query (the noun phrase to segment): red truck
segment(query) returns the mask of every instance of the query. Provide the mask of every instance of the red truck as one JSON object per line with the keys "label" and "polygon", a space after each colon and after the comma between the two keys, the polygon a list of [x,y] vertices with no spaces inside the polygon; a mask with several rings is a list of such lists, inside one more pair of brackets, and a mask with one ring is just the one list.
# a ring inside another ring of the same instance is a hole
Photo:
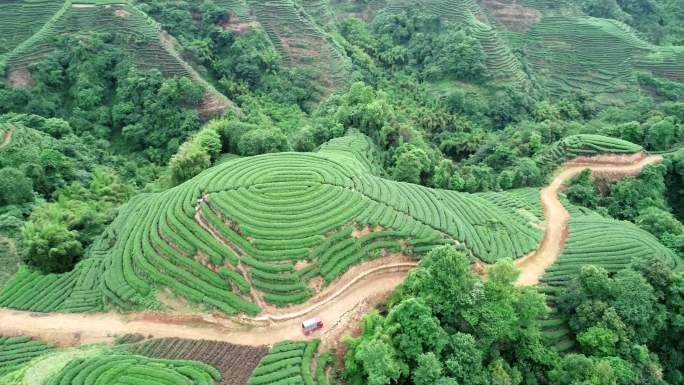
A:
{"label": "red truck", "polygon": [[317,317],[314,317],[303,322],[302,324],[302,328],[303,334],[308,336],[310,334],[314,332],[323,328],[323,323],[321,319]]}

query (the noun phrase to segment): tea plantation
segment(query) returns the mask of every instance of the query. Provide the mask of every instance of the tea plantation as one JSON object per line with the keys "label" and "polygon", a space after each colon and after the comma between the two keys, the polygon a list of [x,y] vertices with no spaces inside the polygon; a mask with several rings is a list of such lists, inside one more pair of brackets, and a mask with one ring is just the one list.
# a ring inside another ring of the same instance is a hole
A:
{"label": "tea plantation", "polygon": [[248,385],[257,385],[278,383],[282,384],[324,385],[328,382],[315,381],[315,377],[311,370],[311,365],[320,342],[318,339],[306,342],[283,341],[274,345],[270,353],[261,360],[258,367],[253,372],[249,380]]}
{"label": "tea plantation", "polygon": [[122,308],[163,308],[154,294],[166,286],[179,296],[229,314],[245,313],[253,316],[260,312],[259,302],[280,306],[304,302],[316,293],[307,283],[318,276],[329,284],[359,262],[397,253],[419,257],[436,246],[447,243],[461,244],[474,257],[490,263],[504,257],[521,257],[537,247],[543,233],[537,224],[540,209],[533,202],[536,192],[528,190],[498,197],[494,194],[468,194],[391,181],[374,175],[368,139],[358,133],[325,144],[318,153],[282,153],[230,160],[177,187],[161,193],[139,195],[123,208],[114,222],[90,250],[89,257],[68,274],[42,275],[22,268],[0,295],[1,306],[38,311],[97,311],[110,304]]}

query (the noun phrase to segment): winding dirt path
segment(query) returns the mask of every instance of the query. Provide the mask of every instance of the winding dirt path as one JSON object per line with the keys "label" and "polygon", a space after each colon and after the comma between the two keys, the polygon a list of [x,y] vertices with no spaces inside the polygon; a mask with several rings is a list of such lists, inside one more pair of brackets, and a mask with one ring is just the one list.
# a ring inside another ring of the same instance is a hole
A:
{"label": "winding dirt path", "polygon": [[[110,341],[117,335],[136,333],[148,336],[214,340],[246,345],[268,345],[280,340],[305,338],[301,332],[301,322],[314,312],[321,317],[325,325],[334,325],[339,329],[338,320],[343,319],[358,319],[350,315],[361,302],[367,302],[365,308],[371,307],[395,289],[404,279],[407,272],[417,264],[404,262],[382,266],[367,271],[340,287],[334,287],[332,293],[326,293],[326,300],[292,313],[260,316],[254,319],[218,317],[210,314],[198,315],[188,315],[150,312],[123,314],[113,312],[92,314],[36,313],[0,308],[0,335],[27,335],[62,346],[67,346]],[[326,333],[322,335],[313,334],[310,338],[332,339],[335,333]]]}
{"label": "winding dirt path", "polygon": [[[247,345],[267,345],[279,340],[304,338],[300,330],[301,321],[315,314],[321,317],[326,327],[321,334],[314,334],[309,338],[321,338],[325,347],[334,344],[347,327],[354,324],[366,310],[378,303],[401,283],[409,270],[415,266],[415,262],[389,260],[381,265],[358,265],[363,270],[353,269],[341,279],[315,297],[309,305],[264,315],[253,319],[220,317],[209,314],[197,315],[146,312],[130,314],[122,314],[113,312],[94,314],[31,313],[9,309],[0,309],[0,333],[6,335],[28,335],[62,346],[67,346],[110,341],[117,335],[136,333],[148,336],[215,340]],[[545,215],[545,233],[539,249],[515,262],[522,272],[517,284],[522,285],[534,285],[562,252],[566,240],[569,215],[558,198],[558,192],[566,181],[586,168],[592,169],[594,176],[613,178],[638,174],[643,167],[661,161],[663,156],[641,156],[619,157],[584,158],[574,162],[566,162],[550,184],[541,191],[541,198]]]}
{"label": "winding dirt path", "polygon": [[562,253],[568,234],[568,224],[570,217],[568,212],[558,198],[558,193],[566,181],[589,167],[592,171],[592,177],[604,177],[615,179],[626,176],[637,175],[646,166],[663,160],[661,155],[649,156],[642,154],[635,156],[602,156],[595,158],[584,158],[568,162],[563,165],[560,172],[549,185],[541,190],[541,198],[545,217],[544,226],[545,230],[543,239],[538,249],[524,257],[517,260],[515,264],[522,271],[516,284],[521,285],[536,285],[547,268],[551,266]]}
{"label": "winding dirt path", "polygon": [[14,128],[13,127],[8,130],[3,139],[2,143],[0,143],[0,149],[4,148],[5,147],[10,143],[14,132]]}

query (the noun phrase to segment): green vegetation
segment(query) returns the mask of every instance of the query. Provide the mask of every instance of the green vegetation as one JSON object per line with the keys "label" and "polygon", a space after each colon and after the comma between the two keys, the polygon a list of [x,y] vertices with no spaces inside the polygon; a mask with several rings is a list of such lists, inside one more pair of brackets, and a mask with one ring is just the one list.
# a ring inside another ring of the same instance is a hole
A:
{"label": "green vegetation", "polygon": [[[39,312],[186,310],[254,316],[266,305],[282,307],[304,303],[363,261],[410,257],[423,262],[381,309],[365,318],[360,337],[349,339],[344,368],[329,377],[332,354],[316,355],[317,342],[282,342],[271,350],[158,339],[69,358],[50,383],[246,383],[259,384],[325,384],[339,377],[352,384],[519,384],[580,385],[682,384],[681,272],[684,243],[684,48],[681,0],[584,0],[580,2],[540,0],[329,0],[126,0],[7,0],[0,3],[0,306]],[[610,182],[582,172],[565,190],[571,215],[566,250],[546,273],[539,289],[514,287],[517,274],[510,262],[539,247],[544,217],[539,190],[562,163],[577,156],[662,152],[666,160],[636,176]],[[472,261],[491,264],[486,282],[468,273]],[[239,373],[221,363],[247,361]],[[20,383],[19,371],[12,368],[12,383]]]}
{"label": "green vegetation", "polygon": [[[51,292],[51,298],[68,299],[76,281],[91,289],[97,284],[81,277],[106,266],[101,287],[108,303],[121,307],[158,307],[153,292],[167,286],[177,295],[231,314],[238,312],[256,314],[260,310],[252,301],[249,283],[262,293],[267,302],[280,306],[306,301],[312,294],[306,283],[318,275],[331,282],[357,263],[391,253],[405,253],[418,257],[439,244],[461,242],[472,255],[486,261],[522,256],[537,247],[542,231],[530,225],[528,217],[518,212],[517,204],[493,202],[480,196],[428,188],[382,179],[372,174],[372,153],[367,137],[356,134],[329,143],[316,154],[294,153],[270,154],[227,161],[174,188],[161,193],[138,196],[123,208],[103,237],[97,239],[89,251],[89,257],[73,271],[61,276],[44,276],[65,288],[63,293]],[[39,310],[44,307],[9,296],[15,292],[29,293],[20,286],[26,281],[35,292],[49,288],[47,284],[19,275],[6,288],[11,306]],[[295,261],[309,261],[307,268],[295,270]],[[354,230],[368,229],[367,234],[353,235]],[[47,307],[67,307],[56,302]],[[31,295],[30,302],[40,297]]]}
{"label": "green vegetation", "polygon": [[313,340],[310,342],[303,342],[285,341],[279,342],[273,346],[270,353],[261,360],[258,367],[252,372],[252,376],[249,380],[248,385],[256,385],[278,383],[286,383],[310,385],[314,385],[314,379],[311,369],[311,364],[320,342],[319,340]]}
{"label": "green vegetation", "polygon": [[[578,384],[677,384],[681,378],[682,330],[678,323],[683,303],[682,275],[672,271],[662,259],[648,256],[611,277],[600,267],[585,265],[556,300],[558,309],[550,315],[543,296],[534,288],[520,288],[513,285],[518,273],[508,260],[490,266],[486,282],[470,274],[468,258],[456,250],[446,247],[433,250],[390,299],[385,313],[370,313],[363,319],[361,336],[346,339],[345,369],[341,376],[350,384],[386,384],[406,381],[415,384],[511,384],[546,383],[555,385]],[[574,351],[566,351],[574,345]]]}
{"label": "green vegetation", "polygon": [[207,385],[212,385],[223,377],[218,370],[208,365],[195,361],[153,359],[145,357],[133,355],[112,353],[99,355],[91,358],[83,359],[76,359],[70,362],[59,373],[48,380],[45,385],[69,384],[76,385],[96,383],[139,384],[143,383]]}
{"label": "green vegetation", "polygon": [[457,383],[480,384],[503,383],[513,384],[542,382],[558,356],[544,345],[537,320],[547,313],[543,297],[533,289],[513,286],[518,273],[509,261],[501,261],[490,268],[488,280],[484,282],[470,273],[470,262],[464,254],[450,247],[434,249],[418,268],[412,271],[405,282],[390,300],[386,314],[371,313],[363,319],[361,337],[345,339],[348,349],[344,361],[345,366],[344,377],[350,384],[385,384],[406,381],[417,384],[453,384]]}
{"label": "green vegetation", "polygon": [[29,337],[4,337],[0,336],[0,379],[5,375],[21,367],[33,359],[41,355],[51,352],[54,348],[40,341],[33,340]]}
{"label": "green vegetation", "polygon": [[580,209],[571,210],[571,218],[569,228],[569,237],[563,253],[552,267],[548,269],[542,280],[553,287],[563,286],[579,274],[580,269],[585,265],[592,265],[599,266],[611,272],[616,272],[630,265],[631,261],[653,256],[661,257],[671,267],[676,267],[680,263],[671,250],[659,243],[657,239],[635,225],[603,217],[595,213],[583,213]]}

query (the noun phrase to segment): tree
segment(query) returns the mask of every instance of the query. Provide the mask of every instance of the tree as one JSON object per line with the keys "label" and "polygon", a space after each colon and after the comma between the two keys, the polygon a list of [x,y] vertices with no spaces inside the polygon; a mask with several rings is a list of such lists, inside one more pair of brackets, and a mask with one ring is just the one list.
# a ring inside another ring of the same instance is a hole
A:
{"label": "tree", "polygon": [[487,377],[483,369],[484,352],[477,346],[477,342],[472,335],[458,332],[450,336],[448,343],[445,349],[445,353],[444,370],[447,375],[455,379],[459,385],[483,385],[487,384]]}
{"label": "tree", "polygon": [[33,193],[33,182],[20,171],[12,167],[6,167],[1,169],[0,170],[0,206],[15,205],[32,202],[34,198]]}
{"label": "tree", "polygon": [[357,348],[355,355],[356,360],[363,363],[363,367],[367,377],[369,385],[389,385],[392,380],[397,380],[401,374],[401,365],[397,362],[393,348],[384,341],[377,339],[372,339]]}
{"label": "tree", "polygon": [[169,168],[171,176],[172,185],[177,185],[197,175],[211,165],[211,158],[207,152],[197,142],[188,142],[182,146],[177,154],[172,157],[169,164]]}
{"label": "tree", "polygon": [[433,175],[433,185],[438,188],[445,189],[450,188],[451,182],[451,176],[453,172],[453,162],[448,159],[442,159],[437,165],[434,170]]}
{"label": "tree", "polygon": [[613,356],[616,352],[616,345],[620,338],[612,331],[603,327],[593,326],[588,329],[577,336],[577,340],[580,344],[583,352],[589,355],[601,357]]}
{"label": "tree", "polygon": [[613,297],[610,303],[625,322],[632,327],[635,332],[634,340],[644,344],[652,340],[660,330],[664,327],[665,315],[663,307],[659,306],[654,290],[642,275],[636,271],[630,269],[626,269],[621,271],[615,276],[613,284]]}
{"label": "tree", "polygon": [[26,263],[40,270],[45,273],[61,273],[70,271],[83,254],[83,249],[80,242],[77,240],[78,234],[74,231],[69,231],[62,225],[54,223],[40,223],[28,222],[25,226],[22,232],[24,255],[24,259]]}
{"label": "tree", "polygon": [[592,169],[585,169],[578,175],[571,180],[570,185],[564,192],[568,198],[572,203],[584,206],[590,208],[596,208],[599,202],[598,189],[591,179]]}
{"label": "tree", "polygon": [[421,182],[421,176],[424,171],[428,170],[430,163],[429,159],[425,151],[411,144],[403,144],[395,153],[395,162],[393,173],[393,178],[398,181],[413,183],[418,184]]}
{"label": "tree", "polygon": [[636,219],[636,224],[643,229],[658,237],[661,241],[665,239],[667,234],[674,236],[678,236],[684,233],[684,225],[670,213],[657,207],[648,207],[640,211],[639,215]]}
{"label": "tree", "polygon": [[413,298],[409,298],[404,300],[392,308],[387,317],[386,322],[393,325],[393,332],[392,341],[397,350],[399,357],[410,364],[416,363],[420,356],[425,353],[432,352],[440,354],[446,343],[446,333],[442,328],[438,319],[432,315],[431,309],[424,304],[422,300]]}
{"label": "tree", "polygon": [[238,147],[241,154],[247,156],[285,151],[290,149],[286,136],[277,128],[259,128],[246,133],[239,139]]}
{"label": "tree", "polygon": [[43,130],[50,135],[58,139],[72,133],[72,130],[68,122],[64,121],[63,119],[57,118],[50,118],[45,121]]}
{"label": "tree", "polygon": [[441,319],[453,320],[462,307],[473,303],[474,299],[478,292],[477,279],[470,275],[470,260],[460,251],[448,246],[443,246],[432,250],[423,260],[421,267],[410,272],[405,282],[404,289],[407,295],[411,295],[421,298],[432,310],[435,315]]}
{"label": "tree", "polygon": [[651,150],[667,150],[673,147],[682,137],[682,126],[676,123],[674,117],[667,117],[651,125],[646,134],[646,142]]}
{"label": "tree", "polygon": [[462,30],[447,30],[438,38],[436,43],[438,52],[436,54],[435,64],[443,75],[452,76],[458,79],[469,81],[479,81],[486,77],[487,72],[485,52],[477,39],[468,35]]}
{"label": "tree", "polygon": [[415,385],[433,385],[442,377],[442,366],[437,355],[432,352],[420,355],[417,360],[417,367],[413,372],[412,378]]}

